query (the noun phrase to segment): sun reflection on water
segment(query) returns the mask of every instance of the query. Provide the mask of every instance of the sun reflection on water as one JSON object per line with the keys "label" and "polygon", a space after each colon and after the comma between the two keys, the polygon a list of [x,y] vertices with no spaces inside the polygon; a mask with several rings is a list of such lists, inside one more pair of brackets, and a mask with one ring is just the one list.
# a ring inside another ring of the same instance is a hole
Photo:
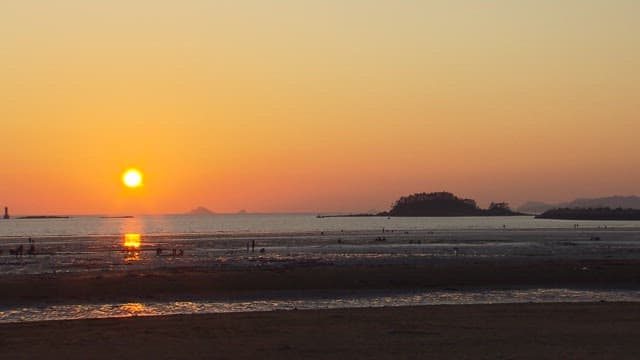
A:
{"label": "sun reflection on water", "polygon": [[124,247],[131,250],[138,249],[140,248],[141,244],[141,235],[138,233],[127,233],[125,234],[124,235]]}
{"label": "sun reflection on water", "polygon": [[122,312],[129,314],[133,316],[144,314],[146,313],[146,306],[140,303],[127,303],[122,305],[121,305],[119,310]]}
{"label": "sun reflection on water", "polygon": [[140,259],[141,235],[138,233],[125,233],[123,243],[124,251],[126,252],[125,261],[129,262],[141,260]]}
{"label": "sun reflection on water", "polygon": [[141,260],[140,253],[139,251],[127,251],[125,256],[124,259],[125,263],[136,262],[140,260]]}

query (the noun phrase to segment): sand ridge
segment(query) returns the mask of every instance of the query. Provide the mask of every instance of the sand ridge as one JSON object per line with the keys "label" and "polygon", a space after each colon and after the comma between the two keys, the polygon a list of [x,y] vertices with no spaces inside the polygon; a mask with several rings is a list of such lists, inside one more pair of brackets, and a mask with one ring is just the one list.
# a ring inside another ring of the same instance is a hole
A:
{"label": "sand ridge", "polygon": [[354,266],[325,266],[229,270],[194,268],[180,268],[98,273],[48,274],[0,277],[0,305],[10,305],[52,303],[74,303],[147,300],[161,301],[170,300],[211,299],[249,294],[259,295],[263,292],[284,291],[301,292],[313,290],[319,291],[387,289],[416,289],[451,288],[560,287],[575,286],[604,288],[609,287],[636,287],[640,281],[640,260],[582,260],[514,259],[510,260],[476,259],[434,261],[422,265]]}

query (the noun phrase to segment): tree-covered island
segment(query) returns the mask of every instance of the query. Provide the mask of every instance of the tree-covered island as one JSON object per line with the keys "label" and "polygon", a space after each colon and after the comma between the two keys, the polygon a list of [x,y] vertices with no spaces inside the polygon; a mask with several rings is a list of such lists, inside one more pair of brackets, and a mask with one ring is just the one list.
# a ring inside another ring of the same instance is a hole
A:
{"label": "tree-covered island", "polygon": [[431,216],[435,217],[448,216],[508,216],[521,215],[523,214],[512,211],[506,202],[491,203],[488,209],[483,209],[478,206],[475,200],[460,198],[449,192],[435,192],[431,193],[418,193],[402,197],[396,201],[391,210],[377,214],[378,216]]}

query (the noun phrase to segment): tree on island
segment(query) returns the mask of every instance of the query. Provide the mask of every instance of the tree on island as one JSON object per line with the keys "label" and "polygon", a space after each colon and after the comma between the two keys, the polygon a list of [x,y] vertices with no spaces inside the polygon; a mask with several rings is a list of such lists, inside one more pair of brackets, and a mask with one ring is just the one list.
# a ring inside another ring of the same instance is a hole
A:
{"label": "tree on island", "polygon": [[510,209],[510,208],[507,202],[501,202],[497,203],[491,202],[489,208],[484,212],[488,213],[485,215],[502,216],[508,216],[516,214]]}
{"label": "tree on island", "polygon": [[507,216],[520,215],[509,208],[508,204],[504,202],[492,203],[488,209],[483,209],[478,206],[475,200],[460,198],[449,192],[435,192],[431,193],[418,193],[407,196],[404,196],[397,200],[390,211],[378,214],[384,216]]}

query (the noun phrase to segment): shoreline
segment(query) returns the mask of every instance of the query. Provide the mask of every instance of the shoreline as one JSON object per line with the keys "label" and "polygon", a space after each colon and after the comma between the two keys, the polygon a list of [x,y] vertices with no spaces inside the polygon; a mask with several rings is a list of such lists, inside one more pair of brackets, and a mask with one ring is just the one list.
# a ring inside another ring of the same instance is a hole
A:
{"label": "shoreline", "polygon": [[358,358],[450,358],[454,359],[477,358],[513,358],[528,359],[595,358],[630,359],[640,357],[640,345],[636,342],[640,334],[640,306],[632,303],[549,303],[543,304],[443,305],[395,308],[375,308],[287,311],[99,319],[0,324],[0,354],[4,358],[67,358],[71,359],[154,358],[202,359],[207,358],[257,358],[265,359],[298,358],[315,359]]}
{"label": "shoreline", "polygon": [[[0,358],[56,358],[85,359],[90,348],[92,358],[259,358],[263,359],[408,358],[520,358],[527,359],[550,358],[640,358],[640,306],[632,302],[527,303],[382,307],[150,316],[34,322],[0,323]],[[392,293],[426,290],[454,291],[531,288],[640,289],[640,259],[632,237],[625,231],[607,232],[607,242],[589,240],[590,233],[564,231],[558,236],[538,238],[540,234],[536,231],[513,238],[514,231],[503,232],[508,241],[521,243],[536,238],[526,256],[491,254],[487,257],[468,250],[463,245],[501,240],[472,230],[467,235],[434,239],[434,248],[444,242],[442,256],[414,255],[414,247],[406,244],[424,233],[388,235],[388,244],[377,249],[368,235],[348,238],[352,248],[342,245],[328,250],[345,253],[344,259],[325,257],[323,263],[304,258],[299,261],[282,250],[280,255],[269,247],[268,256],[257,255],[244,265],[224,257],[213,257],[198,265],[191,261],[175,267],[125,268],[116,270],[0,275],[0,307],[11,308],[33,307],[45,309],[47,305],[71,305],[71,310],[84,311],[79,305],[121,303],[133,307],[152,302],[245,300],[249,302],[292,296],[306,298],[380,291]],[[389,258],[387,247],[397,252],[406,248],[412,257]],[[336,240],[334,233],[318,237],[318,246],[326,246]],[[452,245],[460,246],[460,256],[446,253]],[[273,239],[274,243],[301,241],[290,237]],[[589,241],[593,246],[582,248],[580,241]]]}
{"label": "shoreline", "polygon": [[263,293],[292,292],[304,296],[305,292],[326,293],[346,291],[377,290],[393,291],[431,289],[462,289],[483,288],[487,289],[548,287],[619,288],[640,288],[640,260],[636,259],[517,259],[500,259],[462,258],[458,259],[433,259],[428,263],[417,265],[321,265],[240,269],[208,268],[169,268],[146,270],[58,274],[15,275],[0,277],[0,305],[6,306],[50,303],[55,304],[70,304],[104,302],[202,300],[243,296],[254,297]]}

